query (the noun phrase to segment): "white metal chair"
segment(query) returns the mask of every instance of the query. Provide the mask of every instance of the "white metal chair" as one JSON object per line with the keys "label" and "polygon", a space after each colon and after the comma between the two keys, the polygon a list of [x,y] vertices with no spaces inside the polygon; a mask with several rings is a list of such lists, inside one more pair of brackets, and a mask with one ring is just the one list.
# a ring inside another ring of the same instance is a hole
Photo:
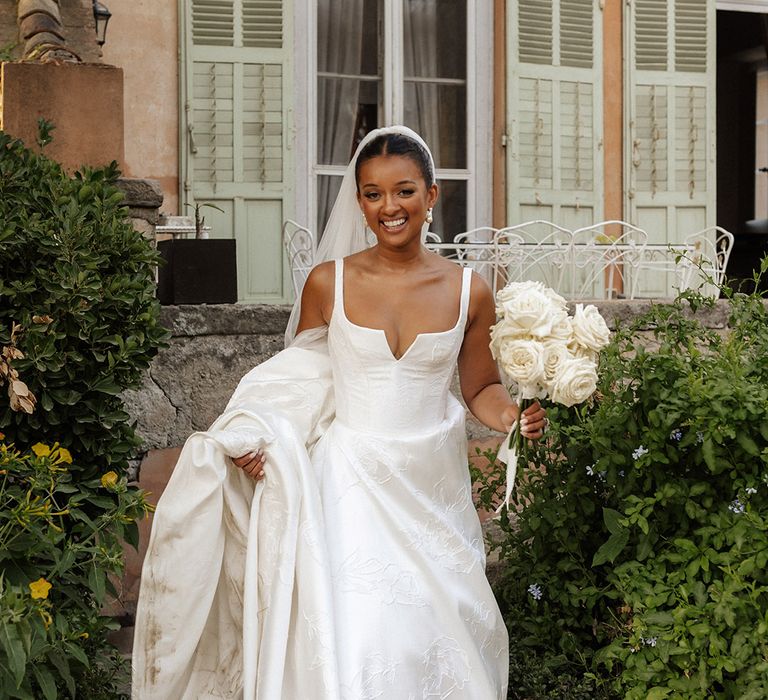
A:
{"label": "white metal chair", "polygon": [[574,230],[572,239],[573,249],[570,289],[565,291],[569,298],[576,299],[616,298],[620,296],[631,299],[635,297],[639,270],[649,238],[645,230],[623,221],[610,220]]}
{"label": "white metal chair", "polygon": [[282,226],[282,238],[290,269],[294,295],[298,297],[310,271],[314,265],[315,245],[314,235],[309,229],[288,218]]}
{"label": "white metal chair", "polygon": [[681,282],[681,289],[697,289],[707,296],[719,296],[719,289],[725,281],[725,275],[734,240],[732,233],[718,226],[712,226],[692,234],[684,238],[689,257],[688,264],[683,267],[683,274]]}
{"label": "white metal chair", "polygon": [[565,284],[568,279],[572,255],[572,232],[551,222],[542,220],[535,220],[499,229],[493,237],[493,265],[494,271],[493,288],[499,289],[509,282],[518,282],[530,280],[539,281],[560,293],[565,293]]}

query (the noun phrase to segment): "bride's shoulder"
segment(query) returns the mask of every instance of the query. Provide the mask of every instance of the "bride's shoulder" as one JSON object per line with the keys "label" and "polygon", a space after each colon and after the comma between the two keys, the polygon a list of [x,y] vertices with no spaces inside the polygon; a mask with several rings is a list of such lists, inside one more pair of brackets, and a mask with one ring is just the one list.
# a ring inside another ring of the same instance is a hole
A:
{"label": "bride's shoulder", "polygon": [[322,300],[333,293],[335,273],[335,265],[333,260],[320,263],[311,270],[304,286],[303,296],[310,296],[318,298]]}

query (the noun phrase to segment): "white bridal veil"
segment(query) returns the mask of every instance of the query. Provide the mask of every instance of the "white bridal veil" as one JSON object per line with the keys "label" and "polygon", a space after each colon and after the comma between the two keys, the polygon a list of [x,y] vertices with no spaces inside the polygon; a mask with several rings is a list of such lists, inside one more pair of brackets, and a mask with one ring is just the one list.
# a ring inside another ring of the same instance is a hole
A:
{"label": "white bridal veil", "polygon": [[[366,145],[379,136],[390,134],[398,134],[408,137],[420,145],[427,153],[433,178],[435,169],[432,155],[427,145],[417,133],[404,125],[394,125],[373,130],[364,137],[347,167],[336,199],[318,245],[314,260],[315,265],[330,260],[343,258],[365,249],[370,245],[366,236],[366,227],[357,198],[357,188],[355,168],[360,152]],[[301,294],[299,293],[292,309],[285,335],[285,343],[286,347],[292,343],[299,322]],[[424,241],[429,225],[425,222],[421,232]]]}

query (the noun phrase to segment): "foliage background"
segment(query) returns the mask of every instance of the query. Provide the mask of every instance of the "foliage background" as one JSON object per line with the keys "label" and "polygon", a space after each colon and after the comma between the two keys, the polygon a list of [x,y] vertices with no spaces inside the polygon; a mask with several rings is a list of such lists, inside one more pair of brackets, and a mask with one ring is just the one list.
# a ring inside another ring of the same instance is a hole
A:
{"label": "foliage background", "polygon": [[[103,169],[85,170],[69,177],[58,164],[25,148],[23,144],[0,132],[0,347],[9,345],[13,321],[23,327],[16,344],[26,357],[14,362],[14,368],[38,399],[38,409],[31,415],[12,411],[7,401],[0,398],[0,430],[18,446],[28,446],[42,439],[59,443],[76,455],[84,479],[112,469],[122,471],[139,443],[122,406],[121,391],[139,386],[142,374],[168,335],[158,322],[159,306],[154,293],[154,267],[158,260],[150,245],[127,221],[122,192],[113,184],[119,174],[115,162]],[[49,317],[50,323],[34,321]],[[43,131],[41,140],[51,138]]]}
{"label": "foliage background", "polygon": [[[715,302],[687,292],[670,305],[656,305],[643,317],[617,330],[610,346],[602,354],[600,388],[593,403],[573,409],[549,406],[552,425],[547,441],[530,450],[531,466],[518,481],[514,498],[517,517],[501,516],[502,535],[495,543],[502,562],[496,591],[510,630],[512,649],[511,698],[621,697],[626,698],[768,698],[768,476],[768,318],[764,301],[756,296],[730,295],[730,332],[726,335],[704,328],[694,312]],[[487,506],[496,501],[503,474],[494,461],[480,493]],[[637,342],[642,334],[650,339],[645,346]]]}

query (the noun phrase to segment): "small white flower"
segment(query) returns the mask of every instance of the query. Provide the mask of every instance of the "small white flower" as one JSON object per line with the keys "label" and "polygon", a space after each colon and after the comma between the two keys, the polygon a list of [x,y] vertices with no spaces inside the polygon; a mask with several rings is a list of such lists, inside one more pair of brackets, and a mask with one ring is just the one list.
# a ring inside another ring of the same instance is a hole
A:
{"label": "small white flower", "polygon": [[649,453],[649,450],[643,445],[641,445],[633,451],[632,456],[635,461],[639,460],[643,456]]}
{"label": "small white flower", "polygon": [[745,512],[745,505],[741,503],[741,501],[737,498],[728,507],[730,511],[736,514],[741,514]]}
{"label": "small white flower", "polygon": [[670,435],[670,439],[679,442],[682,438],[683,432],[679,429],[675,429],[671,431]]}
{"label": "small white flower", "polygon": [[623,478],[625,475],[625,471],[623,470],[619,470],[618,472],[618,476]]}
{"label": "small white flower", "polygon": [[644,638],[641,637],[640,642],[646,646],[655,647],[657,643],[657,639],[656,637]]}
{"label": "small white flower", "polygon": [[543,591],[541,587],[538,583],[535,583],[530,585],[527,590],[529,594],[537,601],[541,599],[543,595]]}
{"label": "small white flower", "polygon": [[697,443],[703,443],[704,439],[704,435],[702,431],[697,431]]}
{"label": "small white flower", "polygon": [[595,472],[594,471],[594,464],[590,465],[585,468],[586,470],[587,475],[592,476],[594,476]]}
{"label": "small white flower", "polygon": [[749,495],[753,495],[757,493],[757,489],[753,487],[748,487],[745,489],[745,493]]}

